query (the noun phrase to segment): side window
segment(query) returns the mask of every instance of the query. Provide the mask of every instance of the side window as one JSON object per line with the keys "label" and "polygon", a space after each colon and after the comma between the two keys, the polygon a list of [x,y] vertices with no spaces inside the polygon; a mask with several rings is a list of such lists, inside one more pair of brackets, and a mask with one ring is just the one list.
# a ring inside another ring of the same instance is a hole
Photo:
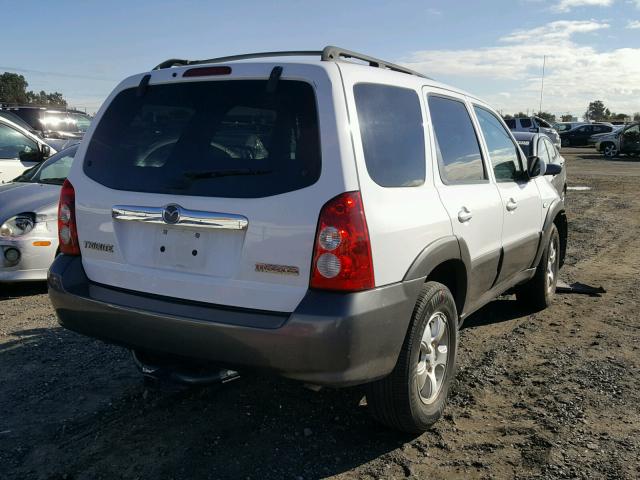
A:
{"label": "side window", "polygon": [[522,178],[523,171],[517,146],[515,145],[508,132],[497,117],[491,112],[482,107],[474,106],[475,111],[483,134],[486,142],[489,155],[497,182],[516,181]]}
{"label": "side window", "polygon": [[640,126],[636,125],[634,126],[629,128],[624,131],[624,134],[625,140],[630,141],[636,141],[640,140]]}
{"label": "side window", "polygon": [[30,157],[34,157],[38,151],[38,147],[37,143],[31,140],[19,132],[5,125],[0,124],[0,158],[9,159],[17,159],[30,160]]}
{"label": "side window", "polygon": [[468,111],[466,105],[461,101],[439,96],[431,95],[427,98],[435,137],[436,152],[441,179],[446,184],[475,183],[485,181],[487,178],[483,163],[479,142]]}
{"label": "side window", "polygon": [[520,121],[521,127],[524,128],[531,128],[532,124],[531,120],[527,118],[521,118]]}
{"label": "side window", "polygon": [[544,138],[539,138],[538,143],[537,156],[541,159],[546,163],[551,163],[552,160],[549,152],[547,143]]}
{"label": "side window", "polygon": [[550,141],[548,138],[544,138],[545,143],[547,147],[547,151],[548,151],[551,162],[554,162],[557,158],[559,154],[558,150],[556,148]]}
{"label": "side window", "polygon": [[506,125],[507,123],[508,128],[512,129],[512,130],[516,128],[516,120],[514,119],[509,119],[505,120]]}
{"label": "side window", "polygon": [[426,167],[423,118],[418,94],[414,90],[386,85],[361,83],[354,86],[354,95],[367,171],[374,182],[384,187],[408,187],[422,185],[425,181]]}

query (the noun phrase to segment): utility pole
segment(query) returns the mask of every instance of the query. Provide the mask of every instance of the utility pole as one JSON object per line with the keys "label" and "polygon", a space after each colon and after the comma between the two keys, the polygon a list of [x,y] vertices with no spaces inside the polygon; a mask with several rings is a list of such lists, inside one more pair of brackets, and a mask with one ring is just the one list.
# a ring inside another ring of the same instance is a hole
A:
{"label": "utility pole", "polygon": [[541,83],[540,101],[539,108],[539,112],[542,112],[543,93],[544,87],[545,65],[546,67],[546,54],[543,58],[542,76]]}

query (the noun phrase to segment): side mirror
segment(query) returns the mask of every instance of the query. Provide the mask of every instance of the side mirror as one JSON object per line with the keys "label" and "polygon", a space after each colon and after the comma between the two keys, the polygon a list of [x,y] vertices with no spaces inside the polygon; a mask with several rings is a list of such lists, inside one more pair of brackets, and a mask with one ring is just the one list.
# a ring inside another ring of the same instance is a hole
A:
{"label": "side mirror", "polygon": [[546,165],[546,171],[545,169],[544,175],[557,175],[561,173],[562,171],[562,166],[554,163],[551,163]]}
{"label": "side mirror", "polygon": [[532,179],[545,174],[546,168],[547,167],[544,161],[537,156],[532,156],[527,158],[527,172],[529,179]]}
{"label": "side mirror", "polygon": [[51,149],[49,145],[45,144],[40,144],[40,149],[41,157],[43,160],[47,158],[51,155]]}

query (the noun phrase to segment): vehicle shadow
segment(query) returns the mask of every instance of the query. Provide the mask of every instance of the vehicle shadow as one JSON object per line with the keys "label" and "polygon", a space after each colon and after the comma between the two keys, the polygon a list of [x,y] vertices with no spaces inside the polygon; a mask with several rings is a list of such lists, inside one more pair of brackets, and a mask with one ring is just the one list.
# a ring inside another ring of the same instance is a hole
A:
{"label": "vehicle shadow", "polygon": [[47,286],[46,282],[26,282],[24,283],[0,283],[0,301],[1,301],[13,298],[37,295],[47,293]]}
{"label": "vehicle shadow", "polygon": [[501,297],[489,303],[476,312],[471,315],[463,322],[462,329],[476,328],[488,325],[510,321],[536,313],[524,307],[514,299]]}
{"label": "vehicle shadow", "polygon": [[593,153],[578,153],[578,155],[581,159],[586,160],[614,161],[633,162],[640,162],[640,157],[635,157],[627,155],[621,155],[614,157],[606,157],[602,154],[594,151]]}
{"label": "vehicle shadow", "polygon": [[[13,333],[0,344],[0,412],[0,478],[318,478],[342,473],[396,449],[415,438],[381,427],[371,419],[365,406],[358,406],[364,392],[356,389],[310,391],[298,383],[249,372],[231,383],[198,388],[170,387],[148,387],[142,380],[127,351],[56,327],[26,330]],[[425,449],[440,441],[436,432],[429,432],[420,439]]]}

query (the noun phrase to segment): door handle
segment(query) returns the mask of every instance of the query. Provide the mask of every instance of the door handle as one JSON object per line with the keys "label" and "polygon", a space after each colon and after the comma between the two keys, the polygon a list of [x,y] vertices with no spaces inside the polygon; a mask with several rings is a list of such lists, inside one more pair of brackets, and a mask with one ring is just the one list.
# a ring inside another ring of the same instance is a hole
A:
{"label": "door handle", "polygon": [[464,205],[458,213],[458,218],[459,222],[464,223],[469,222],[472,218],[472,214]]}
{"label": "door handle", "polygon": [[506,205],[507,212],[508,211],[513,211],[517,209],[517,202],[512,198],[510,198]]}

